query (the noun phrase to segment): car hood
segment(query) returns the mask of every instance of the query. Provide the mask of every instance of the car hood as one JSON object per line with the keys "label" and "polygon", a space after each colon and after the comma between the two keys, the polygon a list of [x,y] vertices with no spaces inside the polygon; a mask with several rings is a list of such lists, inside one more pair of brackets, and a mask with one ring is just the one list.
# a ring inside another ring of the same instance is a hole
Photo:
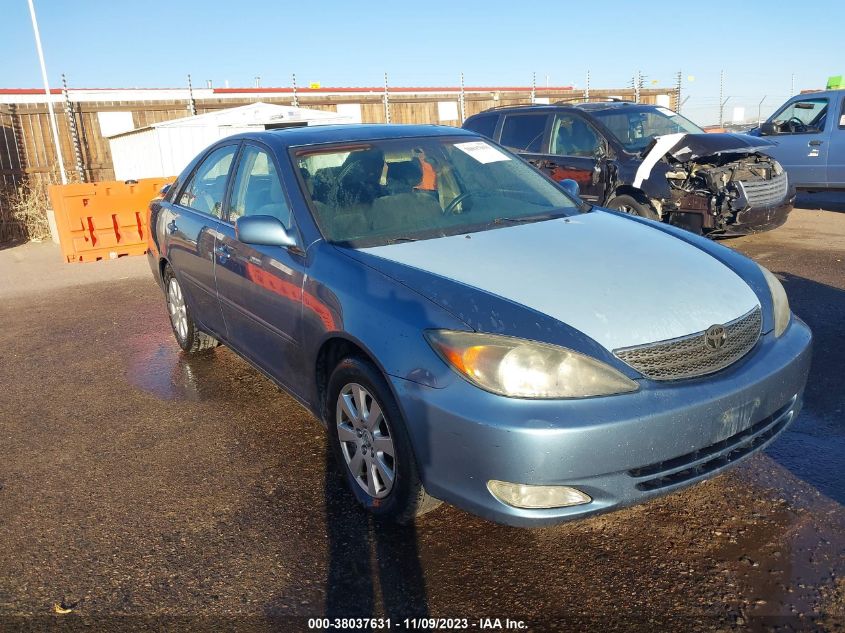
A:
{"label": "car hood", "polygon": [[[703,251],[648,225],[599,210],[578,216],[447,237],[361,249],[369,265],[438,302],[431,283],[414,283],[418,276],[401,272],[405,266],[469,286],[543,313],[587,335],[608,350],[661,341],[703,331],[710,326],[734,320],[760,304],[754,292],[735,272]],[[475,323],[476,330],[497,331],[491,322],[490,329]],[[453,313],[461,311],[459,305],[442,306]],[[525,319],[535,318],[527,311]]]}
{"label": "car hood", "polygon": [[777,144],[770,140],[762,137],[756,137],[745,134],[717,133],[686,134],[680,133],[667,135],[655,138],[643,152],[644,157],[649,156],[654,149],[659,147],[662,155],[667,155],[679,162],[692,161],[726,153],[737,154],[749,154]]}

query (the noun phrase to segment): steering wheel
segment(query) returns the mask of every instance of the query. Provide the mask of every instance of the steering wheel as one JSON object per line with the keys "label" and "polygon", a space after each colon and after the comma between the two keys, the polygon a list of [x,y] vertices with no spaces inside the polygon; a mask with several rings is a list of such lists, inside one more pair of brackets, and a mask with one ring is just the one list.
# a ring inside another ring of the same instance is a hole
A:
{"label": "steering wheel", "polygon": [[806,126],[802,120],[797,117],[793,116],[792,118],[788,119],[786,123],[791,133],[802,132],[806,131]]}
{"label": "steering wheel", "polygon": [[444,215],[457,215],[456,210],[457,206],[461,204],[465,200],[476,194],[476,192],[470,191],[465,191],[454,198],[445,208],[443,212]]}

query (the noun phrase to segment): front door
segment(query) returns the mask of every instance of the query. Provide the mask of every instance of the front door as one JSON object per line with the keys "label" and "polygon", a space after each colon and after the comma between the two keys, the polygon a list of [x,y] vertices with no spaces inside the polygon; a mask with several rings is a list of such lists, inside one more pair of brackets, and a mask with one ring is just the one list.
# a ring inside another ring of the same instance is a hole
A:
{"label": "front door", "polygon": [[298,249],[246,244],[237,239],[235,225],[238,218],[250,215],[268,215],[278,218],[293,236],[297,230],[276,164],[269,149],[247,142],[240,155],[232,184],[228,207],[228,221],[222,230],[216,253],[217,264],[216,275],[218,294],[230,343],[259,366],[294,391],[301,391],[303,376],[301,344],[302,292],[304,276],[304,260]]}
{"label": "front door", "polygon": [[215,260],[213,255],[218,235],[223,225],[221,218],[229,173],[238,147],[237,143],[214,149],[199,165],[174,202],[167,210],[163,218],[169,260],[195,318],[200,324],[213,333],[224,335],[225,329],[217,298],[214,269]]}
{"label": "front door", "polygon": [[548,152],[537,165],[556,181],[571,179],[578,183],[581,197],[587,201],[602,204],[605,196],[604,159],[606,152],[606,144],[601,136],[588,122],[578,115],[564,113],[555,115],[551,130]]}
{"label": "front door", "polygon": [[845,95],[836,98],[837,103],[832,104],[831,108],[836,112],[836,119],[832,121],[830,125],[827,174],[827,182],[829,187],[836,188],[845,188]]}
{"label": "front door", "polygon": [[829,99],[825,97],[808,97],[791,100],[777,113],[770,118],[778,131],[776,135],[767,137],[778,144],[773,147],[766,147],[763,152],[772,156],[781,163],[788,173],[792,184],[798,187],[810,187],[816,185],[824,185],[827,179],[827,162],[830,144]]}

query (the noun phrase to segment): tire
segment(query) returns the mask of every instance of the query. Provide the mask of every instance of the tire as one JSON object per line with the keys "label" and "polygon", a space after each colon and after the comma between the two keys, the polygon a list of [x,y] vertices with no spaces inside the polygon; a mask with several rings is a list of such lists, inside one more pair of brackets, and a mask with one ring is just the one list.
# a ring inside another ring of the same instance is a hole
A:
{"label": "tire", "polygon": [[178,344],[182,350],[190,354],[199,353],[215,348],[220,344],[218,340],[199,329],[194,320],[190,309],[185,300],[183,291],[170,266],[166,265],[164,272],[164,282],[165,296],[171,327]]}
{"label": "tire", "polygon": [[[328,438],[338,465],[358,502],[376,517],[402,524],[406,524],[439,506],[441,502],[427,494],[422,484],[404,419],[381,372],[368,361],[357,357],[347,357],[339,362],[330,377],[327,392],[326,411]],[[382,415],[372,408],[375,403]],[[365,405],[359,406],[362,398]],[[392,474],[392,480],[385,476]]]}
{"label": "tire", "polygon": [[613,198],[604,205],[607,208],[625,213],[652,220],[659,221],[660,219],[658,215],[649,205],[638,200],[631,195],[623,194]]}

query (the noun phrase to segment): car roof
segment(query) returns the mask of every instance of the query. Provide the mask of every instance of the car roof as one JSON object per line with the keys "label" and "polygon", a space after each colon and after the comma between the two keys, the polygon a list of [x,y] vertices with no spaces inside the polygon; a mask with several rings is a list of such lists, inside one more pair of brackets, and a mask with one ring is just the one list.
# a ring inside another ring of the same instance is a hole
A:
{"label": "car roof", "polygon": [[339,124],[337,125],[327,125],[292,127],[244,134],[240,138],[253,138],[285,147],[292,147],[323,144],[420,137],[449,136],[478,136],[474,133],[453,126],[389,124]]}
{"label": "car roof", "polygon": [[616,109],[647,110],[661,107],[656,104],[638,103],[632,102],[615,100],[617,101],[610,101],[581,103],[571,102],[573,103],[561,102],[550,104],[544,104],[501,106],[489,109],[471,117],[500,113],[517,112],[542,112],[568,110],[573,110],[587,112],[591,112]]}

